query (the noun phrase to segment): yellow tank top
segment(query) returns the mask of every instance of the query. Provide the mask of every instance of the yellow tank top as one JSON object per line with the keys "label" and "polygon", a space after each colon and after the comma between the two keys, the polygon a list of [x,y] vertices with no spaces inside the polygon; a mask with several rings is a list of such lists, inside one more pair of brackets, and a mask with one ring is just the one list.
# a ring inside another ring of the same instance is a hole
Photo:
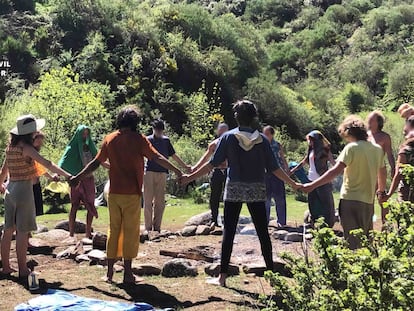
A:
{"label": "yellow tank top", "polygon": [[31,180],[37,177],[37,172],[36,168],[35,161],[27,158],[23,156],[23,148],[19,146],[8,146],[6,150],[6,155],[7,165],[9,172],[10,177],[10,181],[16,181]]}

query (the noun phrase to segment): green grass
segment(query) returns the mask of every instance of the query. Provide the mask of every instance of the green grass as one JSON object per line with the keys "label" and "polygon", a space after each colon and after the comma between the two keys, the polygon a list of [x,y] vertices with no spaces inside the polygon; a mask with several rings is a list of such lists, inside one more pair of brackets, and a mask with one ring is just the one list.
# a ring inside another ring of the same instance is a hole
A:
{"label": "green grass", "polygon": [[[192,198],[176,198],[167,196],[167,203],[163,220],[163,227],[167,229],[172,228],[176,229],[182,227],[186,220],[187,220],[192,216],[203,212],[208,211],[208,203],[199,204],[195,204]],[[303,222],[303,216],[308,207],[306,203],[296,201],[293,195],[287,195],[287,211],[288,221],[300,224]],[[68,219],[68,213],[61,213],[59,214],[48,214],[37,217],[38,224],[44,225],[49,228],[53,228],[57,222]],[[99,218],[94,220],[93,226],[98,230],[106,230],[109,222],[109,217],[107,207],[98,207]],[[77,214],[77,219],[85,221],[86,217],[86,210],[79,210]],[[249,213],[246,206],[243,206],[241,215],[249,216]],[[378,204],[376,204],[375,211],[378,221],[380,218],[380,212]],[[336,208],[338,207],[339,193],[334,194]],[[271,216],[275,217],[275,208],[272,206]],[[221,203],[220,214],[223,213],[222,205]],[[141,224],[144,221],[142,213],[141,218]],[[3,217],[0,217],[0,223],[3,223]],[[67,210],[70,209],[68,205]]]}

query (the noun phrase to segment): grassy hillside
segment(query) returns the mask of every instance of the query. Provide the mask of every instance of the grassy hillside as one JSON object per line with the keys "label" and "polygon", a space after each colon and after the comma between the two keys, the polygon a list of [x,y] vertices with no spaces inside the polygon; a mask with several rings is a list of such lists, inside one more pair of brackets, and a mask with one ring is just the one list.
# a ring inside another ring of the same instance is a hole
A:
{"label": "grassy hillside", "polygon": [[[169,130],[174,137],[190,138],[194,147],[204,147],[211,137],[213,124],[224,119],[234,126],[230,107],[234,100],[246,96],[257,103],[261,111],[261,123],[280,127],[282,138],[291,150],[300,151],[300,146],[295,140],[301,139],[306,132],[314,128],[322,129],[338,148],[337,123],[346,113],[358,113],[376,108],[392,111],[401,103],[412,100],[414,93],[413,31],[414,23],[414,1],[346,0],[229,0],[219,1],[197,0],[111,0],[0,0],[0,55],[9,60],[11,66],[6,77],[0,77],[0,97],[2,104],[1,129],[5,134],[19,113],[30,111],[47,118],[53,124],[53,150],[61,150],[77,122],[93,123],[98,138],[111,127],[110,116],[119,106],[129,103],[138,104],[143,112],[143,131],[148,130],[148,121],[154,117],[162,117],[170,124]],[[51,151],[53,159],[59,157]],[[7,135],[2,135],[3,145]]]}

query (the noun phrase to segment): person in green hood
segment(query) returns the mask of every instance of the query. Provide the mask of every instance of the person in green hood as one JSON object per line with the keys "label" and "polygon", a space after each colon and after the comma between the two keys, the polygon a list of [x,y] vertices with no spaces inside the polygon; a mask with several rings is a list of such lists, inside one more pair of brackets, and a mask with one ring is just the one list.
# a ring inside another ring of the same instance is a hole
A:
{"label": "person in green hood", "polygon": [[[59,166],[73,175],[78,174],[89,162],[95,158],[97,151],[95,144],[91,137],[91,131],[89,127],[85,125],[79,125],[74,134],[71,140],[67,146],[63,155],[59,162]],[[98,214],[95,205],[95,182],[93,174],[91,174],[75,187],[71,187],[71,191],[70,195],[71,201],[71,209],[69,217],[69,228],[70,236],[74,236],[76,215],[78,209],[83,202],[87,210],[86,233],[86,238],[91,238],[91,230],[92,222],[94,217],[98,218]]]}

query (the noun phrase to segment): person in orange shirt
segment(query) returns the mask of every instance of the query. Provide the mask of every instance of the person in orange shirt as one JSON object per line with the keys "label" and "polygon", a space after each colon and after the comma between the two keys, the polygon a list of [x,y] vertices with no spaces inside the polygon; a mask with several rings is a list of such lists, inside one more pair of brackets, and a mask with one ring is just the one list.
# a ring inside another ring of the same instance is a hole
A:
{"label": "person in orange shirt", "polygon": [[109,231],[107,243],[108,270],[104,280],[111,283],[113,279],[113,266],[118,258],[124,258],[124,283],[135,283],[139,281],[132,272],[132,260],[137,256],[139,243],[141,204],[144,169],[144,157],[155,162],[165,168],[172,171],[181,179],[182,174],[180,170],[172,164],[153,147],[146,137],[138,132],[139,114],[138,109],[133,106],[127,106],[120,111],[116,119],[117,130],[104,138],[101,148],[95,158],[76,176],[70,180],[71,187],[77,184],[84,178],[97,169],[100,165],[108,160],[110,164],[109,173],[110,187],[108,197],[109,222]]}

